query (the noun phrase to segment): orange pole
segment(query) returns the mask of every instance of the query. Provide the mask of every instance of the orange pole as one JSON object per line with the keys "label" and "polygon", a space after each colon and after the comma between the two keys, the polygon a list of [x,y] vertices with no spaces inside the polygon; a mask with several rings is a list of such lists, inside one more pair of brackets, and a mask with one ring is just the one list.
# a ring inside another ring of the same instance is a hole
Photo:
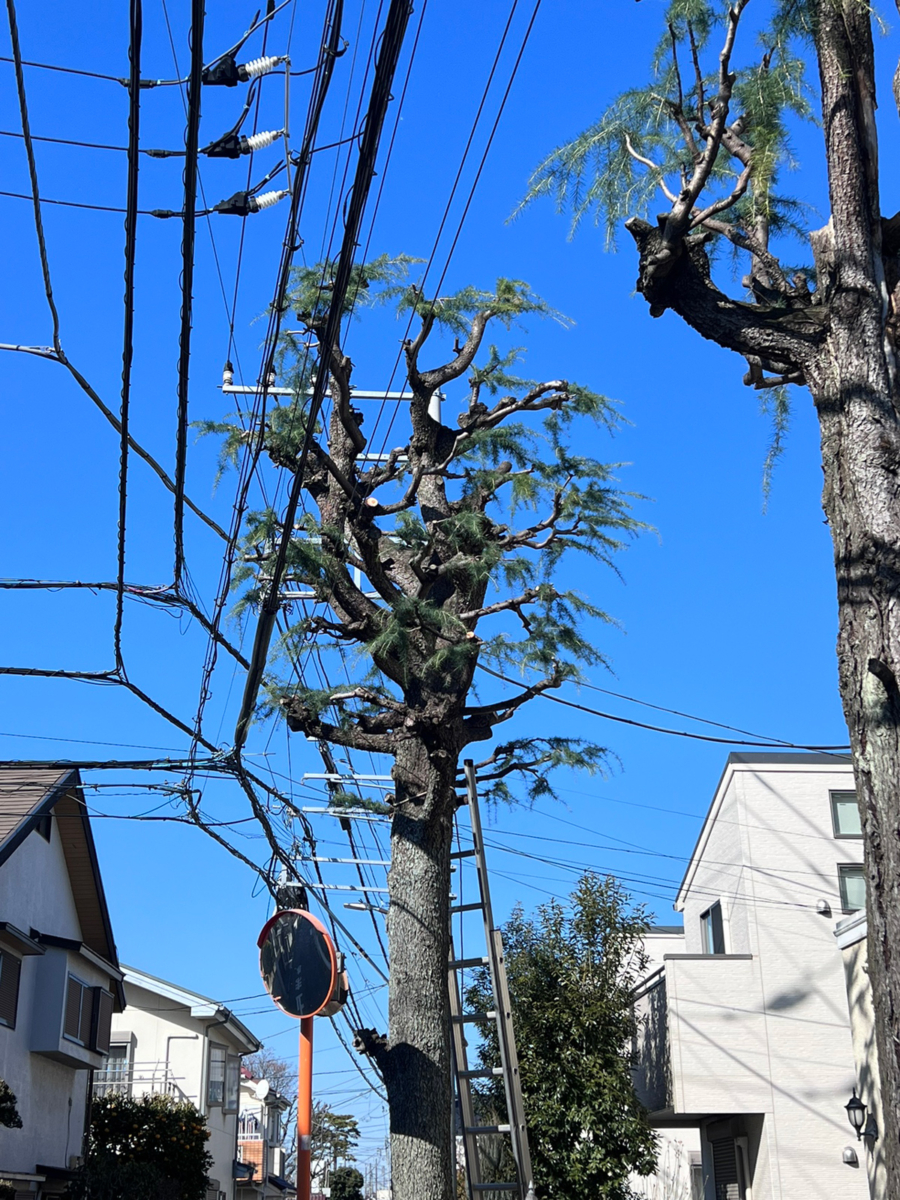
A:
{"label": "orange pole", "polygon": [[297,1200],[310,1200],[311,1190],[311,1159],[313,1030],[314,1017],[305,1017],[300,1022],[298,1092],[297,1125],[298,1132],[297,1169]]}

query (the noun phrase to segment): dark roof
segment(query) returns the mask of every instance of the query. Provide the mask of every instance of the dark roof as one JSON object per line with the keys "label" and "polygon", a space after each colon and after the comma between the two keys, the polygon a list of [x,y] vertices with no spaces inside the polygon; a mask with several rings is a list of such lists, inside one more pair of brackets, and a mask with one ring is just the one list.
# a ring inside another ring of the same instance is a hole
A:
{"label": "dark roof", "polygon": [[[45,814],[52,811],[65,858],[84,945],[117,969],[119,964],[94,841],[77,769],[39,768],[0,763],[0,867],[5,863],[36,827]],[[124,990],[117,984],[120,1000],[124,1004]]]}

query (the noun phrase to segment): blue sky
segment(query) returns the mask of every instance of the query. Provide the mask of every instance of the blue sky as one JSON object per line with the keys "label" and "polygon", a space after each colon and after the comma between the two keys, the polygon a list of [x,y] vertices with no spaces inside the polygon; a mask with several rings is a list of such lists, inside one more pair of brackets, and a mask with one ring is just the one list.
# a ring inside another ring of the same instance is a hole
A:
{"label": "blue sky", "polygon": [[[605,254],[601,232],[587,225],[569,241],[566,221],[543,204],[508,222],[534,165],[549,149],[589,124],[615,92],[643,78],[661,18],[661,2],[598,4],[544,0],[450,264],[448,250],[532,8],[520,4],[435,260],[447,290],[505,275],[525,279],[575,325],[540,324],[514,339],[527,345],[530,375],[578,379],[617,400],[628,423],[614,438],[590,432],[592,454],[618,463],[622,485],[642,495],[637,514],[654,527],[619,557],[620,578],[600,567],[578,567],[578,585],[620,624],[596,631],[611,672],[595,671],[591,682],[630,696],[793,742],[839,744],[847,739],[836,686],[834,587],[830,540],[823,518],[817,425],[808,395],[797,393],[788,442],[765,513],[760,483],[771,428],[741,380],[742,364],[666,315],[654,322],[633,290],[637,262],[625,234],[618,254]],[[608,778],[561,778],[560,803],[490,817],[496,907],[500,915],[569,891],[575,872],[508,853],[517,849],[620,874],[663,923],[729,747],[639,731],[536,701],[518,723],[521,733],[572,732],[601,742],[612,751]],[[166,797],[129,786],[149,778],[116,771],[87,773],[104,876],[122,961],[228,1001],[276,1051],[296,1057],[293,1027],[261,997],[254,939],[270,908],[250,872],[199,832],[174,824],[122,820],[163,804]],[[118,438],[59,366],[9,353],[4,356],[4,577],[101,581],[115,576]],[[364,224],[371,251],[429,256],[508,12],[506,5],[429,1],[378,209]],[[185,750],[184,736],[120,689],[54,680],[5,677],[2,687],[3,758],[134,757]],[[117,410],[121,371],[123,238],[122,215],[46,205],[44,219],[64,349],[109,405]],[[143,217],[138,232],[133,434],[171,471],[174,458],[181,224]],[[3,592],[0,665],[99,671],[112,666],[113,598],[91,593]],[[217,388],[227,350],[240,221],[218,215],[198,223],[191,418],[220,417],[230,409]],[[20,6],[23,57],[120,76],[127,73],[127,4],[98,0],[90,6],[49,1]],[[194,716],[205,640],[195,624],[133,604],[127,608],[123,647],[131,679],[186,721]],[[128,94],[116,83],[25,68],[33,133],[124,146]],[[0,342],[35,345],[51,340],[29,203],[1,196],[8,283],[0,303]],[[265,324],[254,322],[271,298],[286,213],[285,205],[249,220],[234,321],[237,376],[254,381]],[[127,579],[144,584],[167,584],[172,574],[172,497],[134,456],[129,475]],[[116,207],[124,203],[125,155],[39,142],[37,167],[44,196]],[[351,45],[339,63],[319,142],[334,142],[352,130],[377,13],[373,0],[348,0],[344,31]],[[319,1094],[365,1117],[367,1154],[384,1139],[378,1104],[322,1022]],[[346,149],[317,155],[301,229],[307,262],[318,259],[342,194]],[[359,387],[387,387],[404,327],[381,312],[354,326],[348,340]],[[300,797],[303,773],[322,770],[313,748],[280,726],[254,729],[248,759]],[[296,70],[314,63],[323,6],[298,2],[274,21],[268,51],[290,53]],[[159,87],[142,95],[142,145],[181,147],[184,100],[179,87]],[[222,523],[229,522],[234,476],[213,492],[217,448],[209,439],[190,444],[188,493]],[[822,214],[826,206],[818,129],[797,130],[798,169],[788,187]],[[206,735],[227,747],[243,680],[220,658],[207,714]],[[181,164],[144,157],[140,168],[141,208],[181,207]],[[189,518],[186,547],[192,580],[208,604],[218,582],[219,542]],[[175,73],[161,3],[146,0],[143,76],[171,79]],[[227,0],[208,8],[206,59],[238,39],[252,18],[252,7]],[[231,126],[245,95],[241,88],[204,91],[202,143]],[[211,204],[244,187],[245,163],[203,161],[202,183]],[[703,732],[701,726],[585,690],[571,698],[632,718]],[[383,1025],[378,976],[354,962],[350,972],[364,1015]],[[208,784],[203,805],[220,821],[248,815],[234,785]],[[4,190],[29,191],[22,141],[2,137]],[[12,66],[0,62],[1,129],[20,130]],[[282,128],[281,78],[264,85],[259,128]],[[188,4],[168,0],[180,73],[186,70]],[[345,856],[346,842],[332,818],[314,817],[325,855]],[[368,916],[344,911],[335,907],[375,959],[379,952]],[[291,127],[295,146],[305,118],[308,78],[292,87]],[[266,849],[249,825],[236,828],[236,845],[262,863]],[[896,37],[880,43],[886,96]],[[259,156],[253,178],[278,160],[274,149]],[[359,835],[377,858],[374,825]]]}

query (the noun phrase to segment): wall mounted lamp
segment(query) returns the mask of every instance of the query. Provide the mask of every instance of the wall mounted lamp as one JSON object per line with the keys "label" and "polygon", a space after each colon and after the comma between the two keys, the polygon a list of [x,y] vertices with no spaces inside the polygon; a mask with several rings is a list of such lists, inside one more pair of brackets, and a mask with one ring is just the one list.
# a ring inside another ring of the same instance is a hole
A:
{"label": "wall mounted lamp", "polygon": [[850,1123],[856,1132],[858,1141],[864,1137],[876,1139],[878,1135],[877,1127],[873,1115],[866,1119],[867,1107],[858,1096],[854,1087],[850,1101],[844,1106]]}

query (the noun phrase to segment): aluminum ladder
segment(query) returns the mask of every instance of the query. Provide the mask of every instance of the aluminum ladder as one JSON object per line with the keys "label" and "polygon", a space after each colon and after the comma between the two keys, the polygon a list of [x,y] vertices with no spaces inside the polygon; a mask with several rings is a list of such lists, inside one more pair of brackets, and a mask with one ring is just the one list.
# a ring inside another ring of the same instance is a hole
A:
{"label": "aluminum ladder", "polygon": [[[472,848],[453,852],[454,861],[474,857],[480,898],[476,902],[451,905],[450,961],[448,974],[454,1073],[463,1133],[468,1200],[477,1200],[484,1193],[505,1192],[524,1200],[535,1200],[531,1162],[506,972],[501,931],[494,926],[479,809],[474,765],[471,759],[464,762],[466,785],[466,798],[473,843]],[[513,1182],[484,1182],[478,1139],[489,1134],[508,1134],[517,1171],[517,1180]],[[498,1068],[471,1070],[468,1064],[465,1025],[487,1019],[496,1021],[501,1064]],[[509,1123],[498,1125],[479,1125],[475,1114],[471,1080],[502,1075]],[[488,967],[495,1007],[486,1013],[463,1013],[458,971],[475,967]],[[486,955],[457,959],[452,934],[452,915],[480,910],[483,918]]]}

